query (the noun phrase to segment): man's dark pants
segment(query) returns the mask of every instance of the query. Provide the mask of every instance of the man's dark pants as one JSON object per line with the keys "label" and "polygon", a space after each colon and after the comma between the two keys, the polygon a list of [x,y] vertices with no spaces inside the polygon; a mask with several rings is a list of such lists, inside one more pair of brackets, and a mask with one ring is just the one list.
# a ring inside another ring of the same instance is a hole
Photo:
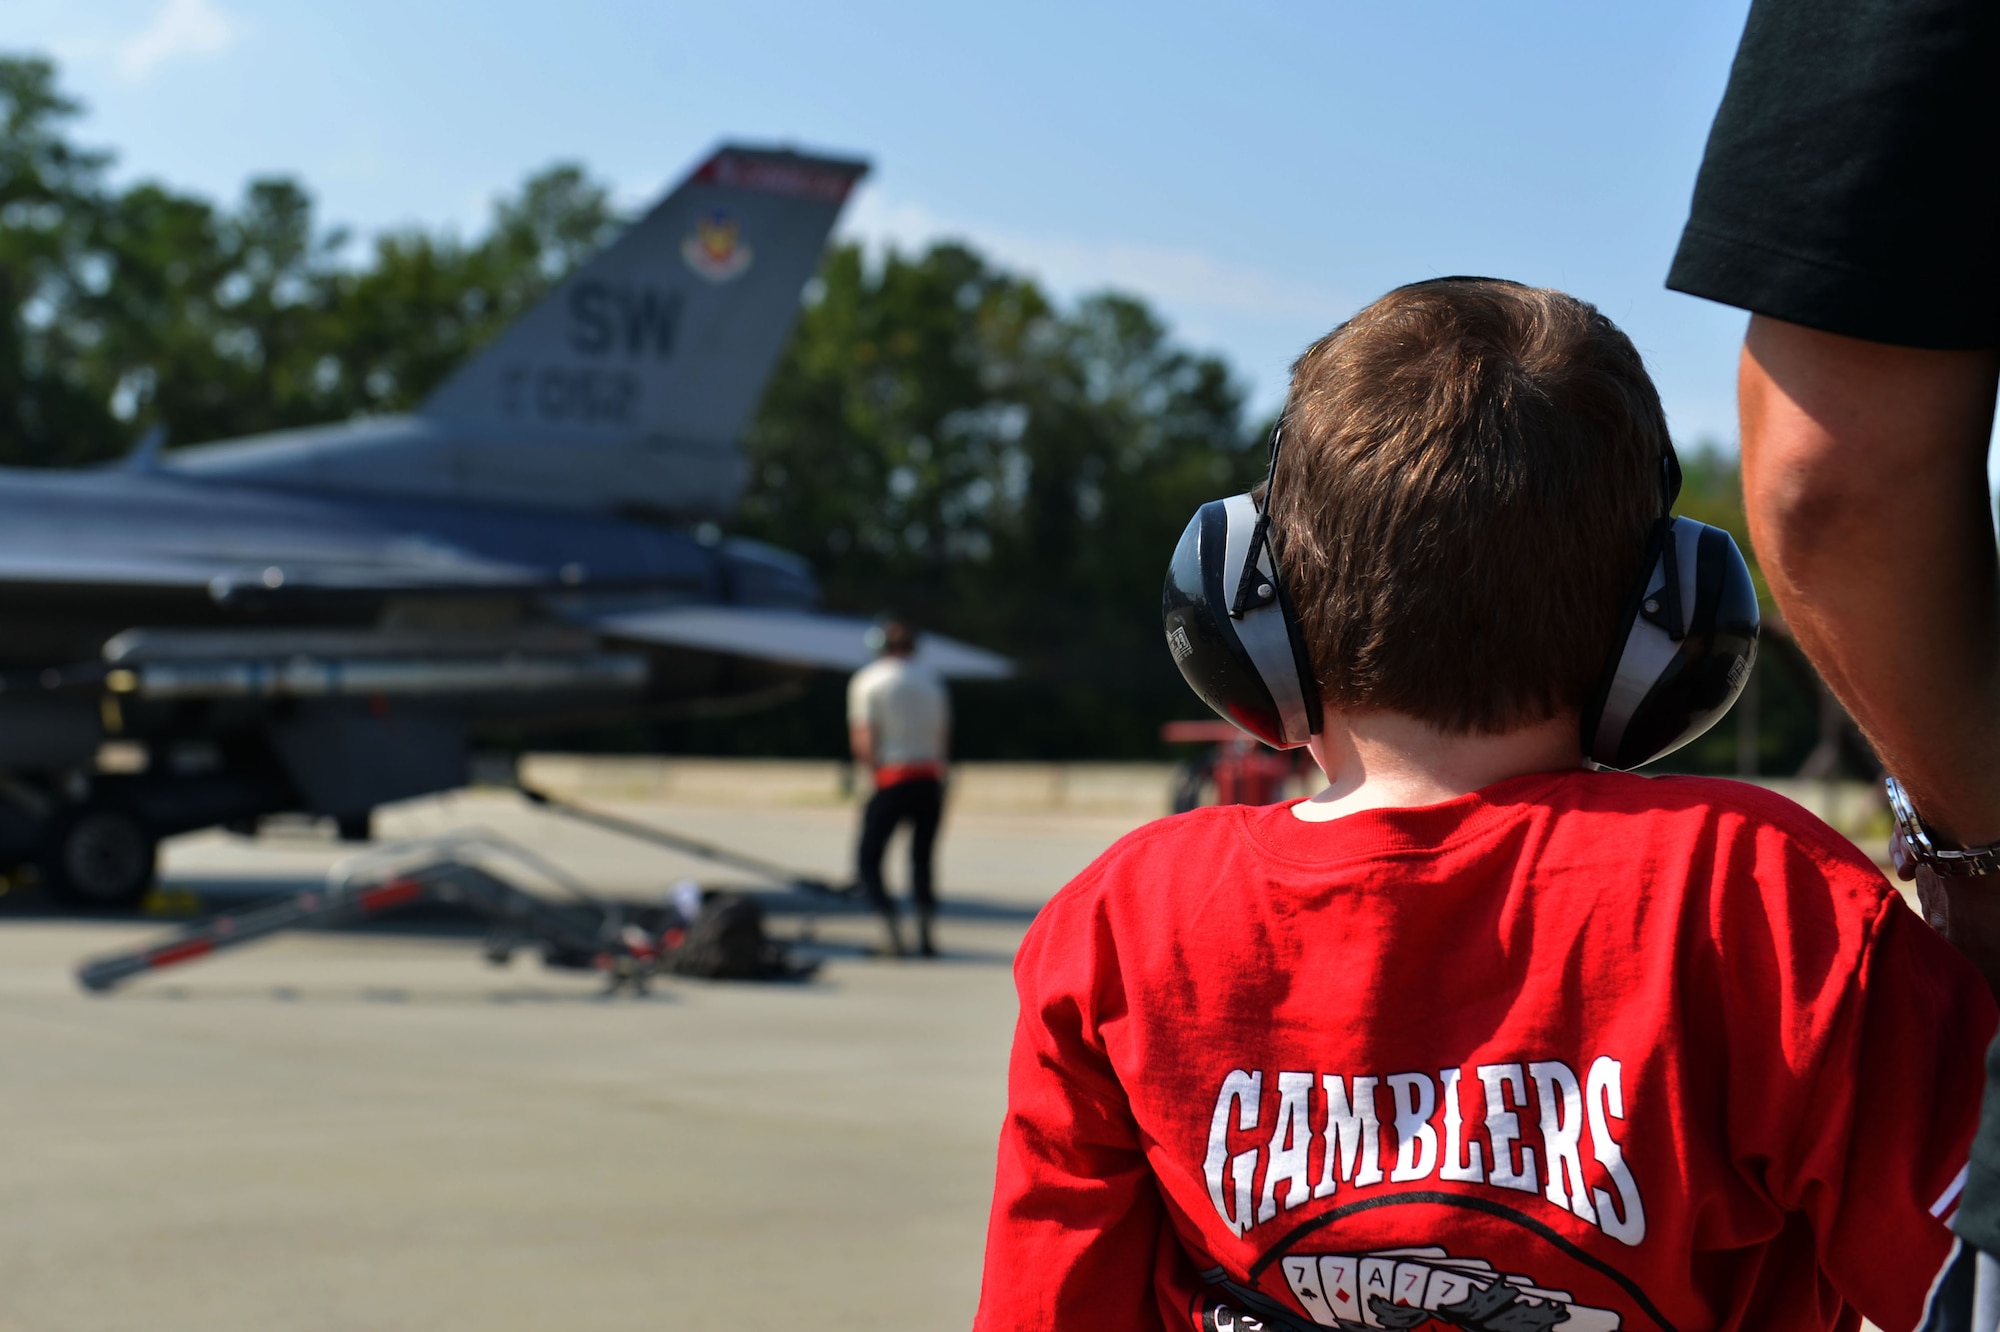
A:
{"label": "man's dark pants", "polygon": [[877,790],[866,804],[857,856],[857,881],[870,902],[879,911],[893,919],[893,909],[883,886],[882,861],[889,841],[896,828],[906,821],[911,824],[911,893],[921,927],[926,926],[935,909],[932,866],[934,844],[941,819],[943,787],[937,778],[921,778],[900,782]]}

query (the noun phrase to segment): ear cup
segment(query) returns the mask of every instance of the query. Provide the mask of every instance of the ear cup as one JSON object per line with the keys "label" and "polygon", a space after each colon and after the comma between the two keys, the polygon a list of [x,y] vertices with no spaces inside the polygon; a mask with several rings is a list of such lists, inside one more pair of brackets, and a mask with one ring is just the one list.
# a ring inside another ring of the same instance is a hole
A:
{"label": "ear cup", "polygon": [[1659,552],[1621,622],[1619,647],[1583,716],[1584,749],[1589,758],[1603,767],[1635,769],[1677,750],[1707,731],[1729,710],[1747,682],[1756,657],[1760,619],[1754,584],[1741,552],[1728,532],[1684,518],[1669,519]]}
{"label": "ear cup", "polygon": [[1234,617],[1229,611],[1249,560],[1258,509],[1249,494],[1203,504],[1188,524],[1172,557],[1163,591],[1163,619],[1169,650],[1188,684],[1220,716],[1274,748],[1294,748],[1306,743],[1320,726],[1318,691],[1290,604],[1266,545],[1259,558],[1253,583],[1269,592]]}

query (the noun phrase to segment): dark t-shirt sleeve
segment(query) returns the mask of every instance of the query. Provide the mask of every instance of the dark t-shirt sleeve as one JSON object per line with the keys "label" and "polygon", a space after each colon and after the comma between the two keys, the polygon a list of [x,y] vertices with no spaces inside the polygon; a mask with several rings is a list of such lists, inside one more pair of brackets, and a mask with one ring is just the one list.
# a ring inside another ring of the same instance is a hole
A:
{"label": "dark t-shirt sleeve", "polygon": [[1936,349],[2000,346],[2000,7],[1989,0],[1754,0],[1697,181],[1690,216],[1668,278],[1668,287],[1799,324],[1874,341]]}

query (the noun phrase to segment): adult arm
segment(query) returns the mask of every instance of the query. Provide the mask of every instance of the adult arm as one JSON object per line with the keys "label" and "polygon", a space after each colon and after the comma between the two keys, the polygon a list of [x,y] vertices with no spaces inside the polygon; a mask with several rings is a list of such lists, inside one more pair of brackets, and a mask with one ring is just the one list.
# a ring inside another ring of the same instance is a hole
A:
{"label": "adult arm", "polygon": [[[1810,659],[1906,787],[1926,820],[1948,839],[1967,845],[2000,841],[2000,578],[1985,473],[2000,351],[1941,351],[1867,342],[1753,315],[1738,375],[1744,482],[1752,538],[1773,593]],[[2000,988],[2000,884],[1986,878],[1936,880],[1926,873],[1920,884],[1932,921]]]}
{"label": "adult arm", "polygon": [[942,719],[939,732],[938,750],[941,770],[948,769],[951,752],[951,743],[954,718],[951,698],[948,688],[941,685],[942,705]]}
{"label": "adult arm", "polygon": [[874,733],[871,721],[871,694],[869,672],[863,670],[850,679],[847,692],[847,714],[850,751],[856,762],[864,767],[872,769],[875,762]]}

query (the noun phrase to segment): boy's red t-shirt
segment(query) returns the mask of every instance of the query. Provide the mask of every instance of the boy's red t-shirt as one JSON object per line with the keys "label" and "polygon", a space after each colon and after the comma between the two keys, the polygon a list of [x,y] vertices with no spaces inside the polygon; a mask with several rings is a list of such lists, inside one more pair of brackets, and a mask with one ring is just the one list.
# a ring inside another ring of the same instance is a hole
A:
{"label": "boy's red t-shirt", "polygon": [[1288,806],[1212,808],[1149,825],[1120,841],[1048,904],[1015,962],[1020,1001],[978,1329],[1347,1327],[1490,1329],[1494,1332],[1852,1328],[1863,1314],[1890,1332],[1915,1326],[1952,1242],[1947,1228],[1975,1125],[1994,1004],[1974,967],[1919,920],[1856,849],[1788,801],[1745,783],[1576,771],[1520,777],[1434,807],[1366,811],[1320,825],[1296,820]]}

